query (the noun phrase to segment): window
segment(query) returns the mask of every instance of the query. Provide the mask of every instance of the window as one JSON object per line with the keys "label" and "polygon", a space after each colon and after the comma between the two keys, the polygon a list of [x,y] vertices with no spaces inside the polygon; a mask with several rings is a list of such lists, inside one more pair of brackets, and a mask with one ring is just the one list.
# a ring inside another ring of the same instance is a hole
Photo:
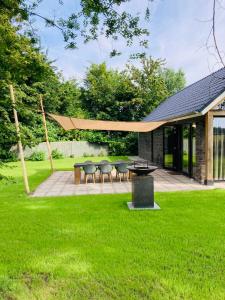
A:
{"label": "window", "polygon": [[196,125],[194,124],[192,124],[192,129],[191,127],[192,135],[191,133],[192,139],[192,146],[191,144],[192,150],[192,174],[190,175],[195,176],[196,172]]}
{"label": "window", "polygon": [[225,180],[225,118],[221,117],[215,117],[214,120],[214,129],[213,150],[213,167],[214,179],[217,180]]}
{"label": "window", "polygon": [[173,142],[174,130],[172,126],[166,126],[168,127],[164,127],[164,167],[169,168],[173,168]]}
{"label": "window", "polygon": [[189,149],[190,137],[190,125],[183,125],[182,130],[182,143],[183,147],[182,152],[182,171],[185,173],[189,173],[189,165],[190,153]]}

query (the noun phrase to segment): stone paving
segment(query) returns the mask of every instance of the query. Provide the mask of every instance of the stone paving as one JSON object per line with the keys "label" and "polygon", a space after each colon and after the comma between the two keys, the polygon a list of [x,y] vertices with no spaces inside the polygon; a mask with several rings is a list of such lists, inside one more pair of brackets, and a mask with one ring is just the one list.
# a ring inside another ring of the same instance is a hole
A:
{"label": "stone paving", "polygon": [[[66,196],[88,194],[108,194],[127,193],[131,192],[131,182],[126,180],[121,182],[115,180],[115,173],[113,179],[114,179],[113,183],[107,182],[107,181],[103,184],[98,182],[98,177],[96,184],[90,183],[86,184],[84,183],[83,174],[82,175],[82,181],[80,185],[74,185],[74,173],[71,171],[56,171],[47,179],[34,191],[32,195],[33,197],[52,196]],[[179,191],[192,190],[204,190],[218,188],[225,188],[225,183],[217,183],[213,186],[208,186],[202,185],[192,179],[178,173],[161,169],[157,169],[153,174],[155,185],[155,191],[158,192]]]}

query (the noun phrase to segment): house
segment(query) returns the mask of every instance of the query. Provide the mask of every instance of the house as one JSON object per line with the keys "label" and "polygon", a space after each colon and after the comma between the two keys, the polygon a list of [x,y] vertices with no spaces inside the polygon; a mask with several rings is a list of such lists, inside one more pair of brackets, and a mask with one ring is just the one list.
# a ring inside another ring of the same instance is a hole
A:
{"label": "house", "polygon": [[206,77],[180,91],[163,102],[142,121],[147,122],[163,121],[165,123],[153,131],[144,133],[139,133],[139,156],[152,162],[162,167],[181,172],[195,179],[200,182],[208,185],[212,185],[214,181],[225,180],[225,67]]}

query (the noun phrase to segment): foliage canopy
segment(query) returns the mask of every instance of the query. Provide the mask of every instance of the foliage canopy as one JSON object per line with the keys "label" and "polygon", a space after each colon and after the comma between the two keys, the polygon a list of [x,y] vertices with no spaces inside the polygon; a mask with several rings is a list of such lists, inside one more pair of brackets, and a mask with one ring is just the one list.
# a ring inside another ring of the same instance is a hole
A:
{"label": "foliage canopy", "polygon": [[[35,37],[24,32],[24,23],[28,22],[38,7],[38,2],[32,6],[23,0],[2,0],[0,4],[0,131],[0,159],[9,159],[10,149],[17,141],[16,137],[11,103],[9,95],[8,84],[12,83],[15,88],[17,103],[16,108],[19,114],[23,144],[31,146],[44,140],[44,136],[41,117],[39,113],[39,94],[43,94],[46,113],[50,112],[77,117],[87,117],[95,119],[134,121],[140,120],[165,98],[183,87],[185,82],[184,75],[181,71],[176,72],[165,68],[163,61],[150,58],[141,58],[139,66],[128,64],[123,71],[108,69],[105,63],[97,65],[93,63],[87,70],[83,85],[79,86],[75,80],[65,81],[53,66],[36,42]],[[95,38],[99,28],[103,25],[106,35],[114,37],[119,34],[131,41],[135,36],[144,34],[143,30],[138,30],[139,19],[134,20],[132,16],[128,14],[121,15],[121,19],[114,9],[127,1],[86,1],[81,1],[81,19],[85,22],[87,31]],[[86,140],[92,142],[107,143],[112,154],[133,153],[137,150],[137,135],[118,132],[101,132],[81,131],[65,132],[54,123],[48,121],[50,140]],[[82,27],[75,28],[75,16],[71,21],[71,28],[69,23],[64,20],[56,20],[56,24],[49,24],[55,26],[60,22],[64,29],[68,28],[67,32],[82,31]],[[76,41],[76,36],[69,36],[66,42],[70,43],[72,39]]]}
{"label": "foliage canopy", "polygon": [[[143,49],[147,48],[149,31],[140,24],[142,18],[149,22],[150,13],[150,9],[148,5],[145,9],[144,15],[139,12],[134,13],[127,12],[125,4],[131,1],[129,0],[96,0],[98,1],[82,0],[78,1],[68,17],[64,18],[63,17],[47,16],[40,13],[38,9],[42,2],[47,0],[35,0],[31,1],[23,0],[2,0],[0,6],[0,10],[7,14],[9,18],[15,18],[26,31],[27,35],[36,41],[38,37],[33,26],[34,21],[33,20],[34,17],[42,19],[45,22],[46,26],[52,26],[61,32],[67,48],[77,48],[79,45],[79,41],[86,43],[92,40],[97,40],[101,36],[115,40],[122,38],[126,41],[126,45],[128,46],[132,45],[135,39],[138,38],[140,47]],[[117,49],[112,49],[110,55],[113,56],[121,54]],[[61,0],[57,0],[55,5],[60,4],[62,7],[67,4]],[[137,53],[136,56],[144,56],[145,54],[143,50],[141,53]]]}

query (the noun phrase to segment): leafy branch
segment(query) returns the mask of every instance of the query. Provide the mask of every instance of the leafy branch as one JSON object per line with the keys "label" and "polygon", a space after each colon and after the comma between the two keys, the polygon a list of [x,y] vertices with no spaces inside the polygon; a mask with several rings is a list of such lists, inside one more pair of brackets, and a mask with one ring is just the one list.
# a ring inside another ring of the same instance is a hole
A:
{"label": "leafy branch", "polygon": [[[86,43],[92,40],[97,40],[100,36],[104,36],[108,39],[111,38],[116,41],[120,37],[124,38],[127,46],[131,46],[136,38],[144,37],[139,43],[141,47],[146,48],[148,47],[148,41],[146,38],[149,34],[148,30],[140,25],[140,16],[138,13],[134,15],[125,11],[126,10],[119,12],[122,5],[131,1],[129,0],[97,0],[93,1],[89,0],[80,0],[80,10],[77,12],[72,12],[68,18],[49,18],[37,12],[38,7],[42,0],[37,0],[29,3],[25,0],[20,1],[14,0],[9,3],[5,0],[4,0],[6,5],[10,10],[10,3],[17,2],[18,6],[17,12],[21,17],[23,19],[29,22],[30,17],[34,16],[44,20],[47,26],[51,26],[57,29],[62,33],[64,41],[66,42],[66,48],[69,48],[73,49],[78,48],[78,37],[81,37],[84,43]],[[150,16],[150,11],[148,6],[145,12],[145,20],[149,22]],[[111,56],[119,55],[121,53],[114,49],[110,53]],[[58,1],[61,5],[65,5],[62,1]],[[33,29],[31,34],[34,34]],[[149,0],[150,3],[153,0]]]}

